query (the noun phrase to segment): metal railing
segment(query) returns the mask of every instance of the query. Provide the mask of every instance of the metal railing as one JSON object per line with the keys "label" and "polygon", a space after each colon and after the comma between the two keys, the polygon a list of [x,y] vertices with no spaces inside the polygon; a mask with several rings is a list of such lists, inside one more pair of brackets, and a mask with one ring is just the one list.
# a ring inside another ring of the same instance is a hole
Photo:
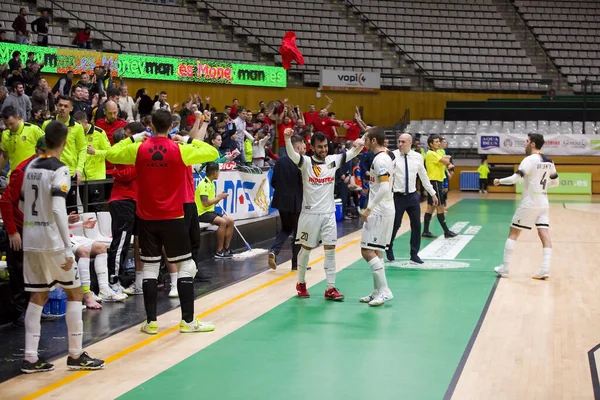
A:
{"label": "metal railing", "polygon": [[53,0],[47,0],[52,4],[51,10],[53,15],[55,7],[67,13],[71,16],[78,21],[83,22],[87,26],[88,26],[101,35],[106,38],[111,42],[116,44],[120,47],[120,51],[123,51],[124,47],[122,44],[116,41],[111,37],[106,34],[102,31],[97,29],[93,24],[80,18],[72,12],[66,9],[55,1]]}
{"label": "metal railing", "polygon": [[343,0],[347,14],[352,9],[354,13],[359,15],[364,25],[368,25],[372,29],[377,31],[379,36],[381,37],[382,47],[384,43],[384,39],[388,41],[388,43],[394,46],[397,52],[403,55],[414,65],[419,68],[414,70],[420,75],[424,74],[430,76],[429,72],[425,69],[415,60],[390,36],[384,31],[373,21],[363,12],[355,5],[349,0]]}

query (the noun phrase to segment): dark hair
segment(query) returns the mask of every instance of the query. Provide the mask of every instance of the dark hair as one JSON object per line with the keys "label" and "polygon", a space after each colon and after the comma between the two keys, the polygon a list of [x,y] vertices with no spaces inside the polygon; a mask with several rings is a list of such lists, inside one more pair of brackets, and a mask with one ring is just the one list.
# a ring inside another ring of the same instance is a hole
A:
{"label": "dark hair", "polygon": [[113,143],[116,144],[122,140],[126,137],[125,132],[125,128],[120,128],[116,130],[113,134]]}
{"label": "dark hair", "polygon": [[311,138],[311,146],[315,147],[315,144],[318,142],[329,141],[327,140],[328,138],[321,132],[315,132]]}
{"label": "dark hair", "polygon": [[132,122],[128,124],[122,129],[127,130],[128,130],[134,134],[145,132],[146,128],[141,122]]}
{"label": "dark hair", "polygon": [[431,147],[431,145],[435,139],[440,139],[440,136],[436,134],[433,134],[428,137],[427,142],[428,146]]}
{"label": "dark hair", "polygon": [[74,120],[78,122],[84,120],[88,121],[87,114],[83,111],[78,111],[73,114],[73,120]]}
{"label": "dark hair", "polygon": [[67,101],[72,104],[72,98],[67,96],[61,95],[57,98],[57,105],[61,100],[63,101]]}
{"label": "dark hair", "polygon": [[243,111],[245,111],[244,107],[243,106],[239,106],[241,107],[238,107],[237,112],[238,117]]}
{"label": "dark hair", "polygon": [[12,53],[12,57],[15,58],[16,56],[20,56],[21,55],[20,51],[15,51]]}
{"label": "dark hair", "polygon": [[152,115],[152,124],[156,130],[155,134],[163,133],[167,133],[171,126],[173,121],[171,112],[170,112],[165,109],[159,109],[154,111]]}
{"label": "dark hair", "polygon": [[151,115],[147,115],[143,117],[141,121],[142,125],[145,125],[143,126],[147,127],[151,124],[152,120],[152,116]]}
{"label": "dark hair", "polygon": [[329,112],[328,115],[328,117],[333,117],[331,116],[335,115],[335,112]]}
{"label": "dark hair", "polygon": [[305,140],[299,135],[294,135],[291,137],[291,141],[292,145],[295,145],[300,142],[302,142]]}
{"label": "dark hair", "polygon": [[528,136],[530,140],[530,142],[534,143],[537,150],[540,150],[543,146],[545,144],[545,140],[542,134],[533,133],[529,133]]}
{"label": "dark hair", "polygon": [[119,89],[113,88],[111,88],[107,90],[107,96],[108,98],[121,95]]}
{"label": "dark hair", "polygon": [[206,164],[206,176],[213,175],[214,173],[219,171],[219,164],[218,164],[214,162],[210,162]]}
{"label": "dark hair", "polygon": [[160,92],[160,95],[167,94],[167,92],[163,90],[163,91]]}
{"label": "dark hair", "polygon": [[14,90],[19,86],[23,86],[24,88],[24,83],[21,81],[15,81],[12,86],[13,86],[13,90]]}
{"label": "dark hair", "polygon": [[377,143],[379,146],[383,146],[386,139],[385,133],[383,128],[381,127],[372,127],[367,130],[368,139],[375,139]]}
{"label": "dark hair", "polygon": [[46,145],[48,149],[56,149],[62,145],[65,141],[67,136],[68,130],[67,126],[62,122],[55,120],[53,120],[46,126],[45,131],[45,137]]}
{"label": "dark hair", "polygon": [[19,116],[18,112],[16,108],[12,106],[7,106],[2,109],[2,117],[5,119],[12,117],[16,118]]}

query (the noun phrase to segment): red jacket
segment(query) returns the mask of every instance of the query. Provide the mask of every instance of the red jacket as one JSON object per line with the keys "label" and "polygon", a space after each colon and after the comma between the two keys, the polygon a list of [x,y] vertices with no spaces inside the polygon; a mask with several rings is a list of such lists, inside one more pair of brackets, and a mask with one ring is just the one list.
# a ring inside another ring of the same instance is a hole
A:
{"label": "red jacket", "polygon": [[107,171],[114,179],[114,181],[109,202],[121,200],[132,200],[137,201],[137,194],[138,192],[136,178],[137,174],[135,166],[131,165],[115,165],[113,170]]}
{"label": "red jacket", "polygon": [[24,175],[24,171],[27,165],[37,156],[35,155],[21,162],[11,174],[9,184],[0,197],[0,212],[4,221],[4,225],[9,235],[19,232],[18,231],[17,227],[22,230],[24,217],[23,214],[19,208],[19,203]]}

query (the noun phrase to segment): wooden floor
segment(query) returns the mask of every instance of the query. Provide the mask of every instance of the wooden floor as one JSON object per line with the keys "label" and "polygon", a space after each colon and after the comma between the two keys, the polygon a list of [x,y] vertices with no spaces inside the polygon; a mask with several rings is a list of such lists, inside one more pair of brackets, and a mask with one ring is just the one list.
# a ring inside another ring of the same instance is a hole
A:
{"label": "wooden floor", "polygon": [[[564,202],[553,202],[551,206],[551,230],[554,246],[550,281],[533,281],[530,276],[540,267],[541,247],[534,231],[523,233],[514,252],[510,278],[499,281],[486,315],[451,397],[457,399],[594,399],[588,351],[600,343],[600,280],[600,204],[589,204],[592,198],[562,197]],[[105,358],[108,364],[103,372],[67,372],[64,359],[56,360],[56,370],[50,373],[19,376],[0,385],[0,399],[35,398],[55,398],[72,399],[88,396],[98,399],[113,399],[129,391],[147,380],[240,328],[294,296],[294,276],[287,262],[276,271],[268,271],[235,285],[204,297],[196,301],[196,312],[205,320],[216,324],[218,330],[209,334],[181,335],[177,329],[180,316],[178,309],[159,316],[160,334],[152,337],[141,334],[136,326],[85,349],[95,357]],[[343,238],[338,242],[337,259],[338,271],[360,258],[360,231]],[[322,247],[311,254],[312,270],[307,273],[308,288],[324,279]],[[451,196],[449,204],[477,195],[457,193]],[[489,201],[515,198],[511,195],[489,195]],[[408,224],[404,223],[399,234],[406,232]],[[564,205],[570,202],[581,205],[571,207]],[[502,244],[505,236],[496,238]]]}

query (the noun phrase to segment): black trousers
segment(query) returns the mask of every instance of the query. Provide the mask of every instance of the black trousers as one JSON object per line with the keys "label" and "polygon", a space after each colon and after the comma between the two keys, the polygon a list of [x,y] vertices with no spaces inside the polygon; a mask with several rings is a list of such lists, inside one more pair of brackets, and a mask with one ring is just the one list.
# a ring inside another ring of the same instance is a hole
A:
{"label": "black trousers", "polygon": [[68,215],[72,212],[77,212],[77,205],[78,201],[77,196],[77,183],[76,179],[72,179],[71,182],[71,187],[66,199],[67,213]]}
{"label": "black trousers", "polygon": [[480,178],[479,181],[479,189],[482,190],[487,190],[488,184],[488,179],[484,179]]}
{"label": "black trousers", "polygon": [[116,275],[121,277],[124,273],[125,263],[128,253],[132,234],[138,235],[135,231],[136,225],[136,202],[133,200],[117,200],[109,203],[109,209],[111,216],[112,223],[111,228],[112,236],[112,240],[108,254],[108,267],[109,279]]}
{"label": "black trousers", "polygon": [[[404,213],[407,212],[410,220],[411,231],[410,246],[410,255],[413,256],[418,254],[420,247],[421,238],[420,233],[421,228],[420,213],[420,198],[418,192],[414,192],[406,196],[402,195],[399,193],[394,193],[395,216],[392,237],[395,238],[401,224]],[[393,239],[389,250],[392,251],[393,245]]]}
{"label": "black trousers", "polygon": [[297,268],[297,257],[301,247],[301,245],[295,243],[295,241],[299,218],[300,214],[281,211],[279,213],[282,224],[282,228],[276,237],[271,249],[274,254],[278,255],[283,245],[291,234],[292,254],[292,268]]}
{"label": "black trousers", "polygon": [[[9,274],[12,303],[15,310],[20,314],[24,313],[26,311],[29,300],[29,293],[24,290],[23,259],[23,250],[16,251],[9,247],[7,253],[7,267]],[[22,228],[17,228],[22,239],[23,236]]]}
{"label": "black trousers", "polygon": [[[89,185],[82,185],[80,188],[79,193],[81,201],[84,206],[84,212],[99,212],[104,211],[104,184],[93,184]],[[87,191],[87,203],[85,194]]]}
{"label": "black trousers", "polygon": [[199,225],[197,205],[194,203],[184,203],[184,216],[186,223],[186,228],[189,233],[190,238],[190,242],[192,254],[192,258],[197,266],[200,261],[199,259],[200,241],[200,237],[201,233]]}

